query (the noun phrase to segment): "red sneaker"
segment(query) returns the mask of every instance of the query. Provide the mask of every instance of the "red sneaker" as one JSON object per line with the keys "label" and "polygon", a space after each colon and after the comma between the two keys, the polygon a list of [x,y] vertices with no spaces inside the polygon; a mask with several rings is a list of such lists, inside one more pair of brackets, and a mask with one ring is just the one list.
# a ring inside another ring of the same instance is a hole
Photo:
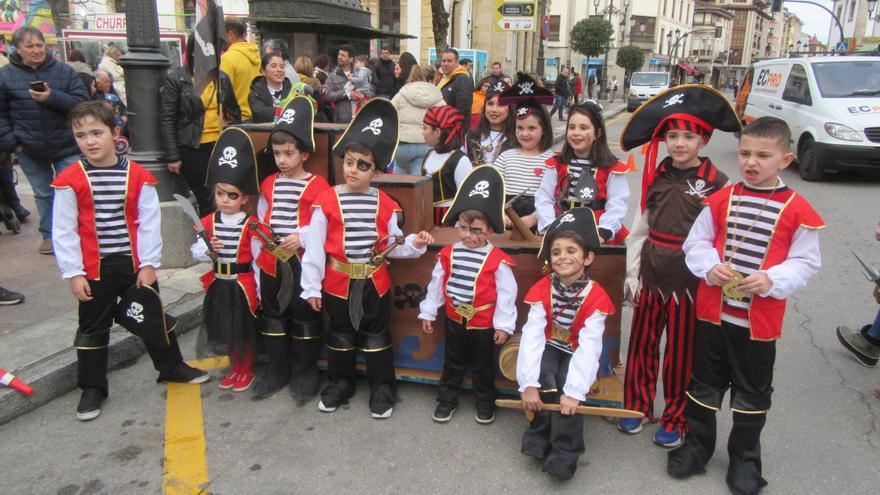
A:
{"label": "red sneaker", "polygon": [[233,389],[234,392],[241,392],[247,390],[251,386],[255,379],[254,373],[247,372],[249,373],[239,373],[236,377]]}
{"label": "red sneaker", "polygon": [[230,371],[224,378],[220,380],[219,384],[219,388],[224,389],[228,389],[233,388],[237,380],[239,375],[235,371]]}

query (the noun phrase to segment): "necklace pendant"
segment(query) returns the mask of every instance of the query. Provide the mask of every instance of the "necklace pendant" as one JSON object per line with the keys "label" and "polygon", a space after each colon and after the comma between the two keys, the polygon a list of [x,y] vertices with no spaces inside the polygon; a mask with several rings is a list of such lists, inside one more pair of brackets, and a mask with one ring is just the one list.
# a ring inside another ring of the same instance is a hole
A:
{"label": "necklace pendant", "polygon": [[489,153],[493,152],[494,148],[493,144],[491,143],[484,147],[484,150]]}
{"label": "necklace pendant", "polygon": [[722,286],[722,293],[730,299],[741,301],[747,296],[747,293],[738,288],[743,279],[743,275],[736,271],[732,270],[733,274],[733,279]]}

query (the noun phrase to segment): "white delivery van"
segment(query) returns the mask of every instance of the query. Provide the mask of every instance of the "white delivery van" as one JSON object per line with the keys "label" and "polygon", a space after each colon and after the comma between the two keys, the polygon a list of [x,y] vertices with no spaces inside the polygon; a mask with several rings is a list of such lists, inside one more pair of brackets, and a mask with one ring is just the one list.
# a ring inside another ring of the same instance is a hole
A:
{"label": "white delivery van", "polygon": [[627,95],[627,111],[632,112],[640,106],[644,102],[669,88],[670,78],[668,72],[636,72],[631,75],[629,91]]}
{"label": "white delivery van", "polygon": [[826,56],[821,57],[775,59],[755,63],[747,70],[736,104],[737,112],[744,124],[763,116],[774,116],[784,119],[788,123],[792,133],[792,150],[796,155],[801,177],[809,181],[823,180],[825,173],[849,169],[880,168],[880,56]]}

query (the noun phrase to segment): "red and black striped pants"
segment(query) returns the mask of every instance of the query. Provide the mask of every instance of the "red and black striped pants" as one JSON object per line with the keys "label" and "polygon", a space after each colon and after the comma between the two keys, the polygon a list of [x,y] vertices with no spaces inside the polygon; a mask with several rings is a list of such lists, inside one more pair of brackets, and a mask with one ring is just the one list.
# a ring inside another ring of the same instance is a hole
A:
{"label": "red and black striped pants", "polygon": [[665,408],[660,420],[662,427],[673,428],[684,434],[686,428],[684,412],[687,400],[685,393],[689,385],[692,371],[696,320],[696,307],[685,293],[677,298],[670,297],[665,301],[658,291],[643,288],[640,294],[638,304],[634,311],[626,369],[624,392],[625,407],[643,412],[648,419],[653,419],[653,406],[656,393],[657,374],[660,354],[659,349],[662,332],[666,328],[666,342],[662,372]]}

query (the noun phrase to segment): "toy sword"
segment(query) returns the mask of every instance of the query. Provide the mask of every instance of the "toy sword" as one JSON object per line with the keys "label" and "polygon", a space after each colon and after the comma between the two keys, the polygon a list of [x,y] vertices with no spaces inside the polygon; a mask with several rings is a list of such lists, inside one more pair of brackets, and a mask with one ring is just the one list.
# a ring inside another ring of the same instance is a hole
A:
{"label": "toy sword", "polygon": [[[638,411],[608,407],[586,406],[579,406],[575,409],[577,414],[610,417],[643,418],[644,414]],[[534,412],[525,409],[521,400],[503,399],[497,399],[495,402],[496,406],[511,409],[522,409],[527,418],[530,422],[534,417]],[[544,411],[551,411],[560,412],[560,404],[544,403],[541,408]]]}
{"label": "toy sword", "polygon": [[880,271],[876,268],[866,263],[853,251],[850,251],[862,267],[863,268],[862,272],[865,277],[870,281],[875,283],[880,284]]}
{"label": "toy sword", "polygon": [[[280,264],[281,273],[279,290],[277,296],[277,301],[281,312],[285,311],[293,297],[294,285],[294,278],[292,268],[288,262],[295,254],[292,250],[282,247],[277,236],[268,224],[252,221],[247,225],[261,240],[264,244],[267,251],[273,256],[279,260]],[[268,230],[269,234],[263,231],[263,227]]]}
{"label": "toy sword", "polygon": [[208,254],[214,262],[217,258],[217,254],[213,247],[209,236],[197,213],[188,199],[178,194],[174,194],[173,196],[181,206],[183,211],[192,221],[199,235],[208,247]]}

